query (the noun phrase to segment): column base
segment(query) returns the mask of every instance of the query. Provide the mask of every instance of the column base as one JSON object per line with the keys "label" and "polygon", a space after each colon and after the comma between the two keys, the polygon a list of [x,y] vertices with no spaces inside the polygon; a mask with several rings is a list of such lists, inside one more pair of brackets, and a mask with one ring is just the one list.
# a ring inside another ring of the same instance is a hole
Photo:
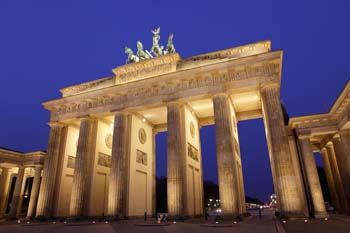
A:
{"label": "column base", "polygon": [[52,220],[55,218],[51,216],[37,216],[32,219],[34,219],[40,221],[47,221]]}
{"label": "column base", "polygon": [[293,213],[280,212],[276,211],[275,214],[276,217],[282,219],[287,219],[291,220],[296,219],[304,219],[310,217],[308,216],[307,216],[303,213],[297,213],[291,212]]}
{"label": "column base", "polygon": [[314,214],[314,218],[318,219],[323,218],[328,218],[329,216],[330,215],[326,212],[322,212],[320,213],[316,213]]}

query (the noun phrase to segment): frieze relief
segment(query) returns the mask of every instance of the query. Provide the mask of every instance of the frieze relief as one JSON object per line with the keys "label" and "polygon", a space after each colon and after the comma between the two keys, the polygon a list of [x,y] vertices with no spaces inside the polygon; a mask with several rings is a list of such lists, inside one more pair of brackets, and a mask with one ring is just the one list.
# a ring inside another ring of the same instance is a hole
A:
{"label": "frieze relief", "polygon": [[147,166],[148,162],[147,155],[145,152],[138,150],[137,151],[136,158],[136,162],[143,165]]}
{"label": "frieze relief", "polygon": [[224,85],[227,83],[247,79],[253,77],[264,77],[264,81],[269,76],[271,81],[277,80],[280,70],[280,65],[277,63],[265,63],[259,66],[245,66],[245,68],[230,69],[229,71],[219,73],[217,72],[209,73],[206,75],[199,75],[191,78],[179,80],[174,80],[167,82],[161,82],[148,87],[144,87],[129,91],[125,94],[103,96],[99,98],[95,98],[70,104],[62,105],[57,108],[52,107],[52,119],[55,120],[64,115],[69,114],[69,117],[73,117],[82,113],[88,114],[91,109],[108,106],[113,107],[137,100],[143,99],[155,96],[163,95],[167,95],[178,92],[192,89],[211,86]]}
{"label": "frieze relief", "polygon": [[67,169],[68,168],[74,169],[75,167],[75,157],[73,156],[68,155],[67,165]]}
{"label": "frieze relief", "polygon": [[198,149],[194,147],[194,146],[189,143],[187,143],[188,145],[188,157],[189,157],[194,160],[198,162],[199,161],[198,154]]}
{"label": "frieze relief", "polygon": [[110,155],[99,152],[98,155],[98,165],[110,168],[111,166],[111,157]]}

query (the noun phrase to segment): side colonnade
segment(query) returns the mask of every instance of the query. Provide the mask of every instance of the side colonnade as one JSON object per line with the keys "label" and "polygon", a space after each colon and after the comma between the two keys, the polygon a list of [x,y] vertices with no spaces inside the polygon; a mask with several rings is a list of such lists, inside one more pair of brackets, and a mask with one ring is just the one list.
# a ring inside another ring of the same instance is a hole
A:
{"label": "side colonnade", "polygon": [[1,160],[0,165],[1,174],[0,179],[0,219],[6,217],[12,219],[17,217],[23,214],[29,218],[34,216],[36,210],[43,166],[44,157],[46,153],[40,151],[28,153],[24,153],[3,148],[0,148],[0,156]]}

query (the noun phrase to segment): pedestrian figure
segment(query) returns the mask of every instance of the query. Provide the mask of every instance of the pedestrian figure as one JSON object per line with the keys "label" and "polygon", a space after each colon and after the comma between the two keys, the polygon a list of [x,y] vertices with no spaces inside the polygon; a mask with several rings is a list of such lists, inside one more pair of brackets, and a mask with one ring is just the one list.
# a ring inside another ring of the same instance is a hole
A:
{"label": "pedestrian figure", "polygon": [[259,219],[261,219],[262,215],[262,208],[260,206],[259,211]]}
{"label": "pedestrian figure", "polygon": [[209,216],[208,211],[205,211],[205,221],[207,221]]}

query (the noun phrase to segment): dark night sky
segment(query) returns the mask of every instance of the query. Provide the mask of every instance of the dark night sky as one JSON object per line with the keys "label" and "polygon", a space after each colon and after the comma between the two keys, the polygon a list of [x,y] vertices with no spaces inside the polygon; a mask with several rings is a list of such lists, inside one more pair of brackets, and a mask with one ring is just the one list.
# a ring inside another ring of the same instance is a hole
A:
{"label": "dark night sky", "polygon": [[[151,45],[151,29],[161,26],[161,40],[164,45],[169,32],[173,32],[176,49],[182,57],[190,56],[267,39],[272,40],[272,49],[284,49],[284,58],[281,97],[291,116],[321,113],[328,110],[350,76],[350,29],[350,0],[284,1],[277,0],[213,1],[128,1],[106,0],[102,1],[74,0],[49,1],[45,0],[0,0],[0,104],[2,110],[0,116],[0,146],[22,151],[46,150],[49,128],[46,124],[49,118],[48,112],[41,106],[42,102],[60,97],[60,88],[104,77],[111,74],[111,69],[125,63],[124,46],[136,47],[136,41],[141,40],[148,49]],[[272,192],[272,182],[262,120],[239,122],[241,150],[243,160],[246,194],[264,199]],[[204,179],[217,180],[216,172],[214,127],[202,127],[202,140]],[[165,175],[165,134],[158,136],[157,142],[158,148],[157,175]]]}

